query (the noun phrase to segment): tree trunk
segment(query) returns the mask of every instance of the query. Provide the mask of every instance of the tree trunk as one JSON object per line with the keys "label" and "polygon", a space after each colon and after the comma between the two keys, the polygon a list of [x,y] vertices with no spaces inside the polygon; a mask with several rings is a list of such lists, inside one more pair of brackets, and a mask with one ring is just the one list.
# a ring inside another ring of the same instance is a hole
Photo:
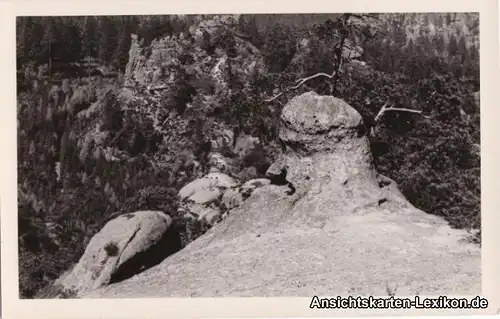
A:
{"label": "tree trunk", "polygon": [[52,64],[51,49],[51,42],[49,42],[49,75],[52,75],[51,68]]}

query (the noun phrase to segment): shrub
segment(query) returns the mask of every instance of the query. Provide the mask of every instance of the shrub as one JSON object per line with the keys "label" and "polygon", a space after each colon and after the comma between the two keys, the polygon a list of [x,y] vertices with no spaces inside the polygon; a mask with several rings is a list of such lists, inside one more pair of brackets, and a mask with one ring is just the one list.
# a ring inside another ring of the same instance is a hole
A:
{"label": "shrub", "polygon": [[116,243],[112,242],[110,242],[105,245],[104,249],[106,252],[107,256],[111,257],[115,257],[118,255],[119,249]]}
{"label": "shrub", "polygon": [[242,161],[243,167],[248,167],[253,166],[256,170],[259,175],[264,175],[271,164],[268,158],[267,158],[263,148],[262,147],[258,147],[253,149],[244,157]]}

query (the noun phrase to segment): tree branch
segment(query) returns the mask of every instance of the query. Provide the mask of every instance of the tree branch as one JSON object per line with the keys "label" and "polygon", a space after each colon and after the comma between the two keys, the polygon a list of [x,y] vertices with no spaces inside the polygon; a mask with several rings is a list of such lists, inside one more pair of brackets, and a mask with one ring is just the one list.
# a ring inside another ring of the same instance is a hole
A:
{"label": "tree branch", "polygon": [[271,102],[284,94],[289,92],[289,91],[298,89],[301,86],[308,81],[318,77],[328,77],[326,78],[331,79],[335,76],[336,72],[335,71],[331,74],[332,75],[321,72],[314,75],[296,80],[297,85],[293,86],[294,87],[289,87],[284,91],[280,93],[269,99],[265,100],[265,102]]}
{"label": "tree branch", "polygon": [[375,122],[377,122],[386,112],[391,111],[407,112],[412,113],[418,114],[425,118],[430,119],[430,117],[422,114],[423,111],[421,110],[417,110],[405,108],[396,108],[391,105],[388,107],[387,108],[388,103],[387,103],[382,106],[382,107],[375,118]]}

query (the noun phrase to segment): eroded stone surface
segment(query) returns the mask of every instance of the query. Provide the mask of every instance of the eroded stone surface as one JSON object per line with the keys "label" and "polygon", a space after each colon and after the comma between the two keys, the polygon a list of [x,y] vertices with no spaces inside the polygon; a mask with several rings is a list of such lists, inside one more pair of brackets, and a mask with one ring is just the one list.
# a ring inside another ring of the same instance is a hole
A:
{"label": "eroded stone surface", "polygon": [[123,282],[81,296],[88,297],[133,297],[300,296],[344,294],[387,295],[387,287],[397,287],[396,295],[476,294],[480,292],[480,247],[464,242],[466,231],[451,229],[444,219],[418,210],[404,198],[393,181],[380,175],[374,170],[367,138],[356,129],[362,122],[360,115],[347,104],[335,98],[306,93],[294,99],[283,109],[281,139],[286,145],[286,151],[275,166],[287,168],[286,179],[296,187],[296,192],[289,196],[286,186],[268,184],[254,190],[249,198],[233,209],[226,219],[178,253],[168,258],[159,265]]}
{"label": "eroded stone surface", "polygon": [[130,275],[135,271],[139,272],[141,266],[149,266],[160,261],[180,247],[168,247],[168,245],[175,245],[175,241],[171,241],[172,237],[166,235],[172,222],[170,216],[158,211],[139,211],[118,216],[107,223],[102,230],[92,237],[83,255],[75,266],[68,272],[57,280],[55,284],[60,286],[69,291],[73,291],[80,294],[107,285],[118,277]]}

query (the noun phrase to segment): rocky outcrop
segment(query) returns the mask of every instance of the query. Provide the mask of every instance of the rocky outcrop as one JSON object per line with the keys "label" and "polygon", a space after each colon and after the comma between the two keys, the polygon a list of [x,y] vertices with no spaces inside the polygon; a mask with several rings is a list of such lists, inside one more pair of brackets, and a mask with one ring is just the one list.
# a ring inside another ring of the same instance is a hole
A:
{"label": "rocky outcrop", "polygon": [[233,150],[233,152],[236,154],[241,158],[242,158],[246,155],[257,146],[260,142],[258,138],[253,136],[250,136],[245,134],[241,134],[236,138]]}
{"label": "rocky outcrop", "polygon": [[179,235],[175,233],[174,229],[169,228],[172,222],[171,218],[162,212],[154,211],[139,211],[118,216],[107,223],[90,241],[83,255],[75,266],[54,282],[54,287],[58,287],[58,292],[69,291],[74,293],[81,294],[127,278],[162,261],[166,257],[180,249]]}
{"label": "rocky outcrop", "polygon": [[194,219],[205,222],[212,225],[216,222],[221,214],[219,207],[220,198],[226,190],[237,186],[238,184],[234,179],[224,173],[216,172],[212,172],[201,178],[197,179],[186,185],[179,191],[179,197],[181,202],[178,213],[188,219]]}
{"label": "rocky outcrop", "polygon": [[232,130],[226,129],[214,129],[212,133],[214,135],[211,139],[211,143],[212,149],[217,150],[224,148],[229,148],[233,146],[234,142],[234,134]]}
{"label": "rocky outcrop", "polygon": [[223,218],[227,216],[227,211],[238,206],[249,197],[254,190],[270,183],[270,179],[255,179],[247,181],[241,185],[229,176],[219,172],[220,173],[211,173],[188,184],[179,191],[179,195],[181,202],[178,213],[188,219],[202,221],[212,226]]}
{"label": "rocky outcrop", "polygon": [[[193,78],[200,79],[208,77],[215,81],[218,90],[223,90],[227,88],[227,77],[225,72],[228,68],[228,60],[230,55],[222,49],[222,45],[225,41],[223,37],[224,32],[228,32],[234,40],[236,53],[234,58],[230,58],[232,72],[238,72],[237,77],[242,78],[249,77],[254,71],[265,72],[263,57],[259,50],[247,41],[240,38],[232,31],[237,21],[237,16],[229,16],[215,16],[210,19],[197,21],[189,28],[189,34],[184,34],[169,36],[154,40],[146,50],[136,35],[132,35],[132,42],[129,54],[129,60],[126,67],[125,78],[126,86],[133,86],[146,87],[153,90],[158,87],[166,88],[174,83],[179,76],[179,72],[184,72]],[[203,49],[207,45],[214,48],[214,52]],[[189,56],[189,62],[180,62],[185,56]],[[206,45],[201,43],[207,41]]]}
{"label": "rocky outcrop", "polygon": [[246,182],[242,185],[238,187],[232,188],[226,191],[223,195],[221,201],[221,205],[225,211],[227,211],[239,206],[248,198],[249,198],[253,191],[258,188],[270,184],[271,180],[264,178],[259,179],[253,179]]}
{"label": "rocky outcrop", "polygon": [[[247,199],[234,206],[227,218],[178,253],[164,260],[161,264],[122,282],[79,295],[85,297],[195,297],[301,296],[345,294],[374,295],[386,295],[388,287],[397,295],[471,294],[480,292],[480,247],[465,242],[466,232],[453,229],[441,218],[418,210],[406,200],[392,180],[378,174],[374,169],[367,136],[363,130],[361,116],[349,105],[337,98],[307,93],[296,97],[285,106],[282,113],[280,138],[286,149],[279,159],[268,171],[277,172],[297,190],[290,195],[288,185],[271,183],[255,189]],[[184,196],[192,196],[196,187],[190,186],[183,191]]]}

